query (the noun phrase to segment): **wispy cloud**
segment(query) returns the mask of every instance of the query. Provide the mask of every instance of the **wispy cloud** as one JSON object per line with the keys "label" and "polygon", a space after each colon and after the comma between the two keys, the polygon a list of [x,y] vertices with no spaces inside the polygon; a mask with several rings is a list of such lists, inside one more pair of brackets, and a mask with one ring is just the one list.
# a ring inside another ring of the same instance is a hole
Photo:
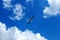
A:
{"label": "wispy cloud", "polygon": [[30,3],[33,8],[34,4],[34,0],[26,0],[26,2],[29,6]]}
{"label": "wispy cloud", "polygon": [[26,3],[35,1],[33,0],[26,0]]}
{"label": "wispy cloud", "polygon": [[24,14],[23,10],[25,8],[20,4],[16,4],[13,9],[14,16],[11,16],[10,19],[15,20],[21,20],[25,14]]}
{"label": "wispy cloud", "polygon": [[[36,34],[29,30],[22,31],[18,29],[16,26],[15,27],[8,28],[8,29],[6,28],[6,25],[4,23],[0,22],[0,40],[47,40],[46,38],[40,35],[40,33],[38,33]],[[7,30],[6,29],[7,29]]]}
{"label": "wispy cloud", "polygon": [[8,17],[12,20],[21,20],[25,14],[24,15],[23,9],[25,9],[25,7],[24,7],[20,4],[16,4],[12,5],[11,1],[12,3],[12,0],[3,0],[3,7],[6,9],[11,9],[13,11],[13,15],[15,16],[12,16]]}
{"label": "wispy cloud", "polygon": [[11,4],[12,0],[2,0],[3,2],[3,7],[6,8],[11,8],[13,6]]}
{"label": "wispy cloud", "polygon": [[60,14],[60,0],[47,0],[49,5],[48,7],[45,7],[44,11],[43,9],[44,15],[43,17],[46,18],[53,16],[58,16],[56,15]]}

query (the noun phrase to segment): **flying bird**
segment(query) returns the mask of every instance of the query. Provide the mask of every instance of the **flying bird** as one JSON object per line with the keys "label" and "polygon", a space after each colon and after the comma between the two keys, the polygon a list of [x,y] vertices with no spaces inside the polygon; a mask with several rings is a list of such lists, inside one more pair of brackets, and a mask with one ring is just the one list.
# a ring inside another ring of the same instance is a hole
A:
{"label": "flying bird", "polygon": [[31,23],[34,17],[33,15],[32,17],[27,20],[28,25],[30,23]]}

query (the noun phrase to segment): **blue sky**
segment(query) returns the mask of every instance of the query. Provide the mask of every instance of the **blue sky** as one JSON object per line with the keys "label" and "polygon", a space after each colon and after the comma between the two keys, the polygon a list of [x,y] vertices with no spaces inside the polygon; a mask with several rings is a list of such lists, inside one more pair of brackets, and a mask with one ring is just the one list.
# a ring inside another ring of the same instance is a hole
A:
{"label": "blue sky", "polygon": [[[47,14],[49,13],[48,11],[46,15],[48,15],[47,18],[43,18],[44,14],[43,9],[44,11],[45,7],[49,6],[48,3],[48,1],[46,0],[38,0],[30,1],[26,2],[26,0],[12,0],[12,5],[18,4],[18,3],[25,7],[25,9],[23,9],[24,14],[25,14],[21,20],[19,20],[21,19],[17,20],[16,19],[12,20],[8,17],[12,15],[13,16],[14,16],[13,11],[14,8],[11,9],[10,7],[11,10],[7,10],[10,8],[4,8],[3,5],[4,7],[3,2],[4,1],[0,0],[0,22],[5,23],[8,29],[9,28],[12,26],[16,26],[21,30],[23,31],[27,29],[33,31],[35,33],[39,33],[43,36],[49,40],[60,40],[60,31],[59,33],[60,29],[60,15],[55,15],[52,13],[56,13],[55,12],[51,12],[52,14]],[[30,24],[27,23],[27,20],[32,16],[34,16],[34,18]],[[55,9],[54,8],[54,10],[55,10]]]}

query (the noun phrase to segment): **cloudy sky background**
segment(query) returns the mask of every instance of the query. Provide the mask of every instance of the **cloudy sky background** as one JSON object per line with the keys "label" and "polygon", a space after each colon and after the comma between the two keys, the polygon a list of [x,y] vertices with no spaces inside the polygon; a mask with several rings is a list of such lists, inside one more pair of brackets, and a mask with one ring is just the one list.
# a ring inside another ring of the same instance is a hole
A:
{"label": "cloudy sky background", "polygon": [[[60,0],[0,0],[0,40],[60,40]],[[34,18],[30,24],[27,23],[27,21],[30,17],[31,19],[31,16],[34,16]]]}

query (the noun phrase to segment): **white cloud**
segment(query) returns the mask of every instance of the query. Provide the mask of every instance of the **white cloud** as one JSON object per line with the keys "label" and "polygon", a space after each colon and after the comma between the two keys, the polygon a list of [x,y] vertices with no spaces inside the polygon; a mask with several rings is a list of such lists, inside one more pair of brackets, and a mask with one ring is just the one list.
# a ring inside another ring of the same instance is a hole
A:
{"label": "white cloud", "polygon": [[42,17],[47,18],[51,16],[58,16],[56,15],[60,14],[60,0],[47,0],[49,5],[48,7],[45,7],[44,11],[43,9],[44,15],[44,16]]}
{"label": "white cloud", "polygon": [[31,31],[27,30],[23,31],[19,30],[16,26],[14,27],[8,28],[6,31],[6,25],[4,23],[0,22],[0,40],[48,40],[46,38],[40,35],[40,33],[38,33],[36,34]]}
{"label": "white cloud", "polygon": [[10,19],[15,20],[21,20],[25,14],[24,13],[23,11],[24,7],[20,4],[16,4],[13,9],[14,16],[12,17],[10,17]]}
{"label": "white cloud", "polygon": [[21,20],[25,14],[24,15],[23,9],[25,9],[25,7],[24,7],[20,4],[16,4],[12,5],[11,1],[12,3],[12,0],[3,0],[3,7],[7,9],[11,9],[13,11],[13,15],[15,16],[10,16],[8,17],[12,20]]}
{"label": "white cloud", "polygon": [[3,2],[3,7],[5,8],[9,8],[13,7],[11,4],[11,0],[2,0]]}

